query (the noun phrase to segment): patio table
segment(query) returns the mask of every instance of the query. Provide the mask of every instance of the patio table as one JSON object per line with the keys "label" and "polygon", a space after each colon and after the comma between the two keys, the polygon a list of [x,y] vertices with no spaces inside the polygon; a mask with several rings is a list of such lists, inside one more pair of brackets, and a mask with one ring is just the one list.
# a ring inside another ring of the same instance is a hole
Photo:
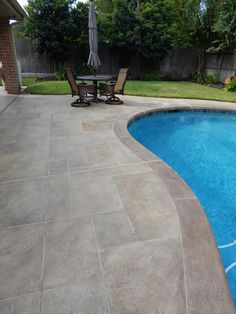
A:
{"label": "patio table", "polygon": [[93,81],[93,83],[96,87],[96,93],[95,93],[93,101],[96,102],[103,101],[103,100],[97,97],[97,85],[98,81],[107,81],[112,79],[112,76],[110,75],[86,75],[84,76],[77,76],[76,78],[77,80],[88,81]]}

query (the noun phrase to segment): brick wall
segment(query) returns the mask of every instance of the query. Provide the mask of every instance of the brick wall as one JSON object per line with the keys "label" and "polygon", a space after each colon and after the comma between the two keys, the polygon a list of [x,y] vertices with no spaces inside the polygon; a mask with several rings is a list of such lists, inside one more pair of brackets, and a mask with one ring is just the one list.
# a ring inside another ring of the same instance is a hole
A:
{"label": "brick wall", "polygon": [[5,86],[6,89],[9,94],[19,94],[20,92],[20,87],[17,70],[17,66],[16,62],[14,46],[11,33],[10,25],[8,20],[0,20],[0,60],[2,61],[3,65],[4,76]]}

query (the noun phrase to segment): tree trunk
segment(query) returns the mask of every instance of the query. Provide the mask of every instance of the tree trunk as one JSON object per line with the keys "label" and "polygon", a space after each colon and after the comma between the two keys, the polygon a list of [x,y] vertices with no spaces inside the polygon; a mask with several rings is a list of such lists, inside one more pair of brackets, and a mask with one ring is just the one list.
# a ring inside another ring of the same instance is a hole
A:
{"label": "tree trunk", "polygon": [[136,8],[137,12],[140,12],[141,0],[136,0],[137,4]]}
{"label": "tree trunk", "polygon": [[218,79],[220,77],[220,73],[223,61],[224,53],[225,52],[222,52],[220,58],[220,60],[217,73]]}
{"label": "tree trunk", "polygon": [[205,59],[206,55],[205,54],[205,50],[203,49],[199,49],[198,52],[198,60],[197,77],[197,82],[200,83],[202,78],[203,73],[205,64]]}
{"label": "tree trunk", "polygon": [[236,77],[236,49],[234,49],[234,77]]}

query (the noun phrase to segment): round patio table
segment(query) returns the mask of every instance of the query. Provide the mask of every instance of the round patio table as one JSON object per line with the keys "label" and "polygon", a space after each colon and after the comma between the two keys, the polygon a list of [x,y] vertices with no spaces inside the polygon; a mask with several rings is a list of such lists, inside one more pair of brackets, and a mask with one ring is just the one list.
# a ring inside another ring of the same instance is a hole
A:
{"label": "round patio table", "polygon": [[107,81],[112,79],[112,76],[110,75],[103,75],[97,74],[99,75],[93,75],[77,76],[76,78],[77,80],[88,81],[92,81],[96,88],[96,93],[95,91],[94,100],[92,101],[96,102],[103,101],[103,100],[97,97],[97,87],[98,81]]}

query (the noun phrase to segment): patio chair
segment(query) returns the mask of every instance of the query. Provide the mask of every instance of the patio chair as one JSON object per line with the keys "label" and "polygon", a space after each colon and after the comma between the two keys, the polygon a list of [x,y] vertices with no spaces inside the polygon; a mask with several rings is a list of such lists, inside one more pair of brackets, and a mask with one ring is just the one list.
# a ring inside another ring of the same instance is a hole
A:
{"label": "patio chair", "polygon": [[100,96],[105,96],[107,97],[107,101],[106,99],[105,103],[112,104],[122,104],[123,102],[120,98],[116,96],[116,94],[120,94],[124,95],[124,88],[126,81],[129,68],[121,68],[119,71],[118,76],[116,82],[105,83],[101,83],[99,84]]}
{"label": "patio chair", "polygon": [[71,89],[72,97],[75,96],[79,96],[79,98],[75,101],[71,103],[71,106],[78,107],[85,107],[90,105],[90,104],[89,100],[93,100],[95,96],[96,92],[96,86],[94,85],[88,85],[84,83],[77,84],[75,80],[75,78],[71,68],[65,68],[65,72]]}

